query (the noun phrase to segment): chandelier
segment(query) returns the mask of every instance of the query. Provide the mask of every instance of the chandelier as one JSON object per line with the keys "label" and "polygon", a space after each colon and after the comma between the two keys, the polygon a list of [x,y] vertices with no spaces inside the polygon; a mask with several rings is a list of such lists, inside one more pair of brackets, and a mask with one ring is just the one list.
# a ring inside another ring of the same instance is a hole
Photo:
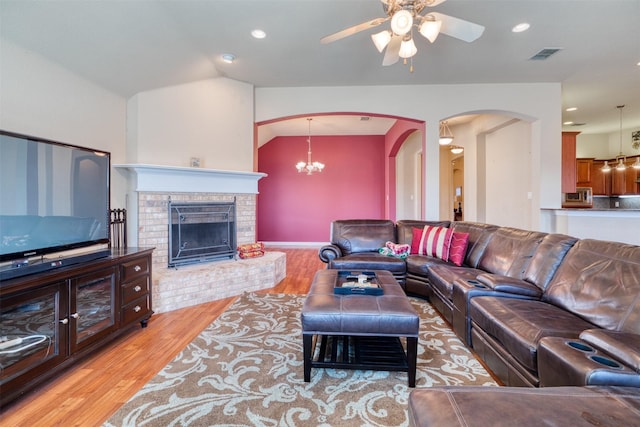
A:
{"label": "chandelier", "polygon": [[301,161],[296,164],[296,167],[299,173],[306,172],[307,175],[310,175],[314,172],[321,172],[325,166],[324,164],[316,161],[312,162],[311,137],[311,122],[312,118],[307,118],[308,124],[308,136],[307,140],[308,144],[307,161]]}

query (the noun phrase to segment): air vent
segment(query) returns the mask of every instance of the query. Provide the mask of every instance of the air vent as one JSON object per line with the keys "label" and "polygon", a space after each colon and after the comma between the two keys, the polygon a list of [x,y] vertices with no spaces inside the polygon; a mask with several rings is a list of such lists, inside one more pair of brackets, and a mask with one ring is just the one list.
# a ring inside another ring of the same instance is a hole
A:
{"label": "air vent", "polygon": [[544,48],[529,59],[532,60],[545,60],[559,51],[563,49],[561,48]]}
{"label": "air vent", "polygon": [[361,116],[360,119],[362,121],[369,121],[370,119],[370,117],[368,116]]}

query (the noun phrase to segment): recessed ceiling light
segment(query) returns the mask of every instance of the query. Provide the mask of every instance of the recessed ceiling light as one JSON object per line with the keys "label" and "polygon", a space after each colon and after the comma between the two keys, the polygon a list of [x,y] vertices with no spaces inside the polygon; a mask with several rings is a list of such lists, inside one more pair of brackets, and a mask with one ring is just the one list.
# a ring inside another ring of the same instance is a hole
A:
{"label": "recessed ceiling light", "polygon": [[568,122],[563,122],[563,125],[568,125],[566,126],[571,125],[575,122],[571,121],[566,121]]}
{"label": "recessed ceiling light", "polygon": [[266,33],[262,30],[258,29],[255,29],[251,31],[251,34],[254,38],[259,39],[263,39],[266,37]]}
{"label": "recessed ceiling light", "polygon": [[222,61],[226,63],[233,63],[235,59],[235,55],[226,53],[228,54],[224,54],[220,57],[222,57]]}
{"label": "recessed ceiling light", "polygon": [[578,110],[577,109],[577,107],[569,107],[568,109],[567,107],[565,111],[569,112],[574,111]]}
{"label": "recessed ceiling light", "polygon": [[530,28],[530,24],[525,22],[516,25],[512,28],[512,32],[517,33],[523,32],[529,29]]}

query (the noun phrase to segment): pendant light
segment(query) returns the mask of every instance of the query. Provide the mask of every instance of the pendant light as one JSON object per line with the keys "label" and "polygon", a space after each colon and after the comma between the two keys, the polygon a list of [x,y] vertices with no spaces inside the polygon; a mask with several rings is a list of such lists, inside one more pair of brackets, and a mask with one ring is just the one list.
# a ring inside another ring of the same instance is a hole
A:
{"label": "pendant light", "polygon": [[442,145],[450,145],[454,138],[452,133],[448,126],[447,121],[442,121],[441,123],[440,121],[439,134],[439,144]]}
{"label": "pendant light", "polygon": [[[618,105],[617,108],[619,109],[620,113],[619,141],[619,154],[616,158],[616,162],[615,169],[622,172],[626,170],[626,164],[625,166],[626,157],[622,152],[622,110],[626,105]],[[602,172],[610,172],[612,168],[606,160],[601,169]],[[638,168],[640,168],[640,159],[636,163],[638,163]],[[636,169],[636,164],[632,166]]]}
{"label": "pendant light", "polygon": [[619,139],[620,143],[619,148],[619,154],[616,158],[617,162],[616,169],[618,171],[624,171],[626,168],[625,164],[626,158],[627,157],[623,156],[622,149],[622,110],[624,107],[624,105],[620,105],[616,107],[619,109],[620,113],[620,126]]}

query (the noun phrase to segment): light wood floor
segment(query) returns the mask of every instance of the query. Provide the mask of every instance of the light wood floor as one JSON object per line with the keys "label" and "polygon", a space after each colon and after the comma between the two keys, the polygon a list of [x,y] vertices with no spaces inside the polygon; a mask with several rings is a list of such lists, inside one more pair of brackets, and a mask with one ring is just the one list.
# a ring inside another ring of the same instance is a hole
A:
{"label": "light wood floor", "polygon": [[[0,416],[0,426],[99,426],[167,364],[236,298],[229,298],[192,307],[152,316],[146,329],[137,328],[60,374],[58,379],[48,382],[7,407]],[[265,292],[303,294],[307,292],[315,271],[326,267],[318,258],[318,249],[288,249],[269,248],[287,253],[286,265],[287,269],[286,278],[275,287]]]}

